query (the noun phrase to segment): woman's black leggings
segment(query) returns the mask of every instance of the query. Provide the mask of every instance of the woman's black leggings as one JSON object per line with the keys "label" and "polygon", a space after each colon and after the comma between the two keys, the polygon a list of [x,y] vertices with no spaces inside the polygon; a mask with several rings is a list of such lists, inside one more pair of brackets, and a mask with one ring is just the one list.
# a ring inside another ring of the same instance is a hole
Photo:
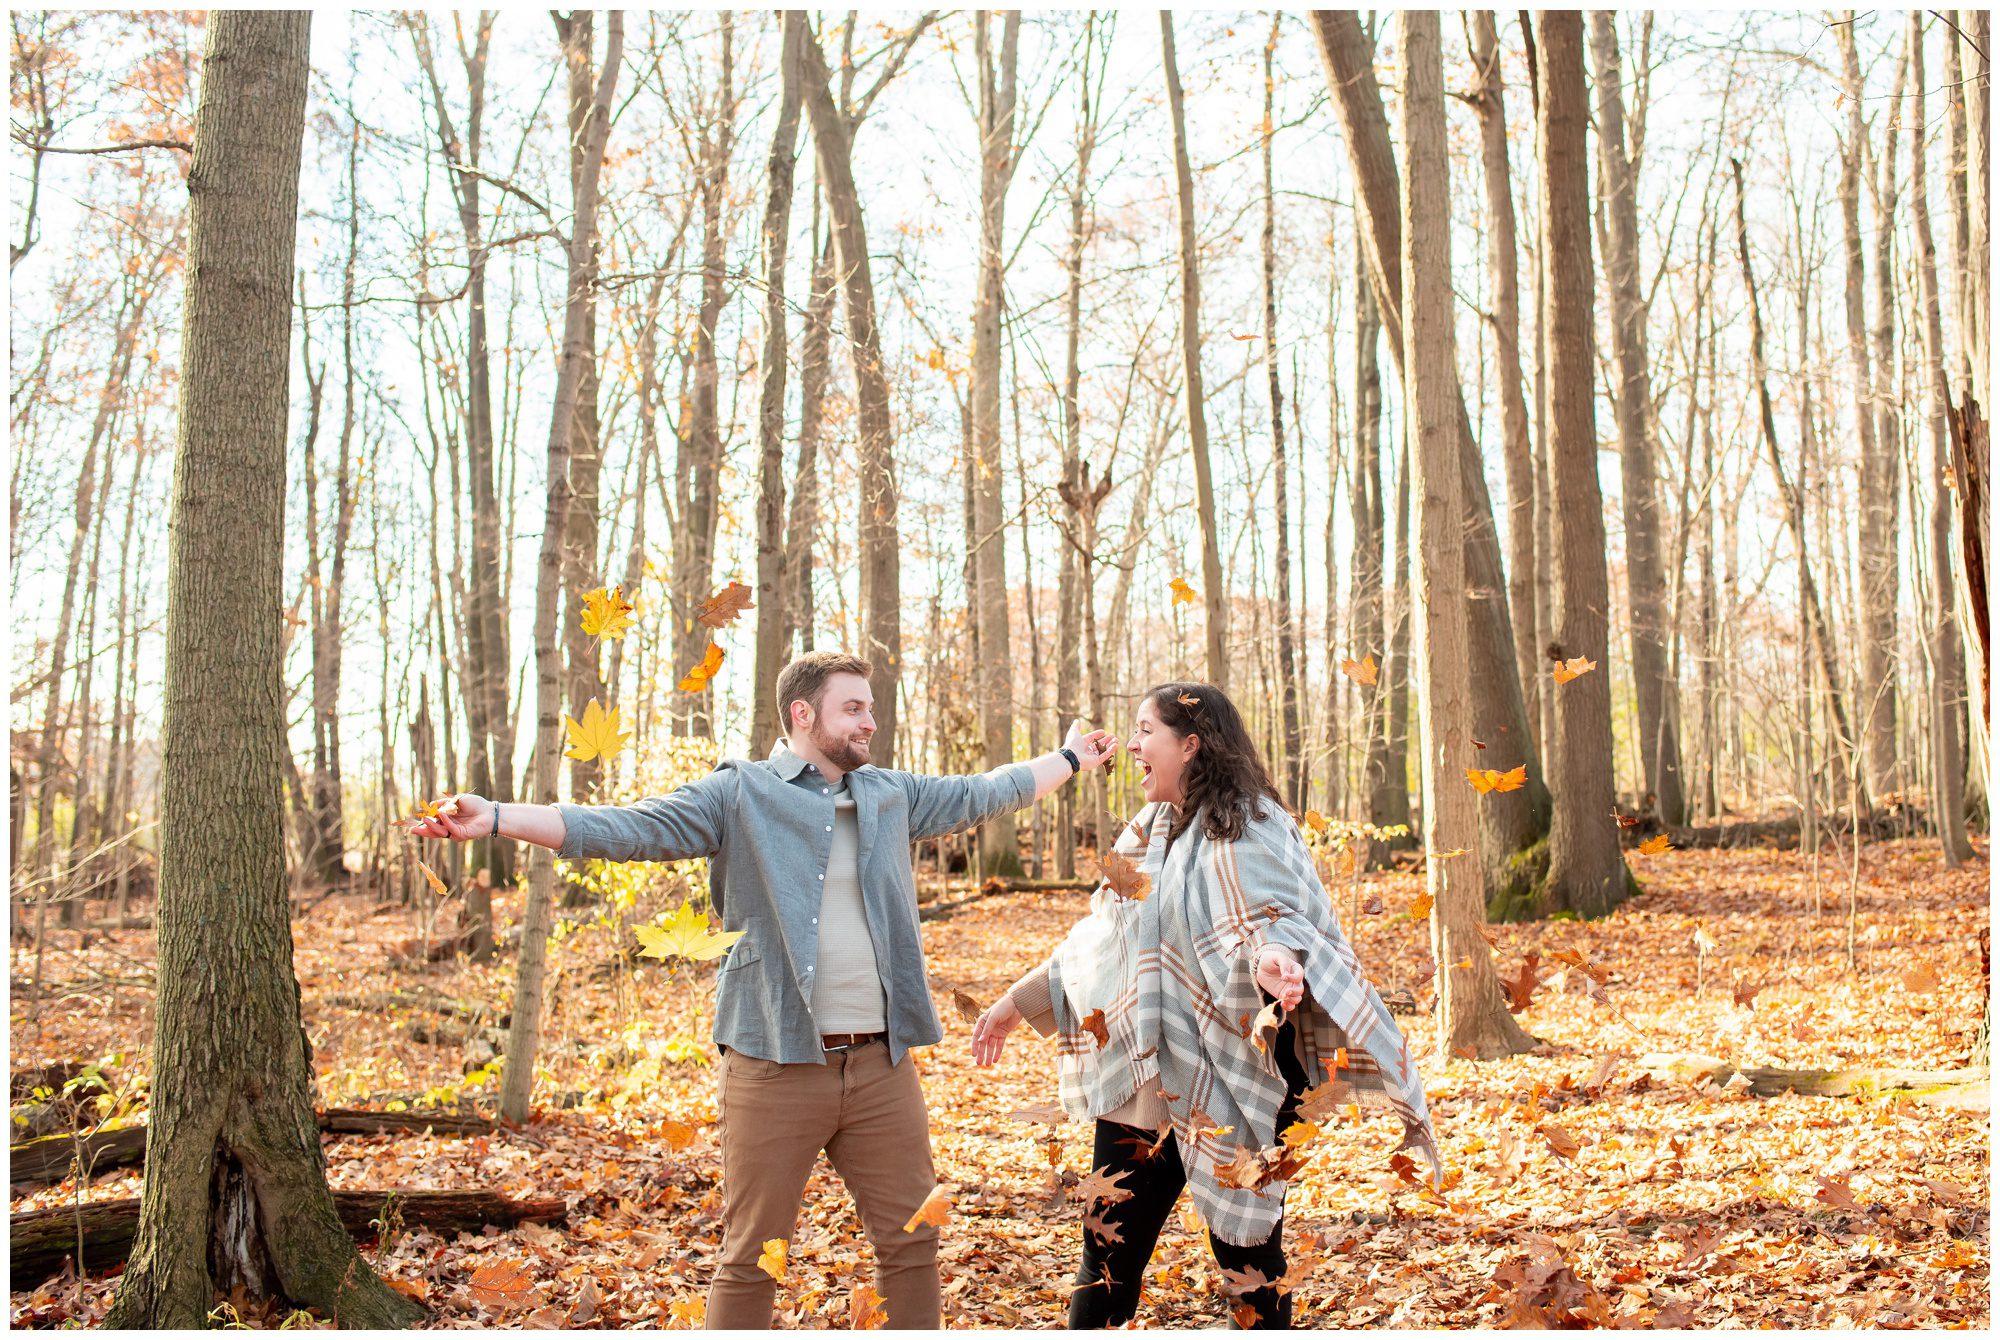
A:
{"label": "woman's black leggings", "polygon": [[[1170,1133],[1150,1160],[1140,1155],[1156,1133],[1099,1119],[1094,1133],[1093,1168],[1113,1174],[1127,1172],[1119,1188],[1133,1192],[1129,1199],[1101,1209],[1100,1218],[1117,1232],[1118,1241],[1106,1243],[1093,1229],[1085,1229],[1083,1254],[1069,1308],[1068,1325],[1073,1330],[1122,1325],[1136,1314],[1144,1271],[1161,1232],[1185,1185],[1186,1174],[1176,1140]],[[1275,1282],[1288,1269],[1282,1245],[1283,1215],[1264,1242],[1250,1247],[1233,1246],[1208,1233],[1216,1264],[1230,1270],[1254,1269]],[[1288,1020],[1271,1045],[1288,1088],[1279,1112],[1272,1141],[1295,1120],[1299,1096],[1310,1085],[1297,1058],[1292,1026]],[[1246,1303],[1257,1311],[1256,1329],[1288,1329],[1291,1317],[1290,1297],[1268,1286],[1242,1295],[1231,1304],[1232,1325],[1241,1328],[1233,1313]]]}

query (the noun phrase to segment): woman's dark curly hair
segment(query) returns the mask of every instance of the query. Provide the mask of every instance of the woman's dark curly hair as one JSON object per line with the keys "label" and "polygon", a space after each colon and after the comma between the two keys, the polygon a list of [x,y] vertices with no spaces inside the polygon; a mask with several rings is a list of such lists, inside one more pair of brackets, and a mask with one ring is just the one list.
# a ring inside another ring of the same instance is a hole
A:
{"label": "woman's dark curly hair", "polygon": [[1219,687],[1201,682],[1172,682],[1154,686],[1146,695],[1160,721],[1178,737],[1198,736],[1200,743],[1182,778],[1182,801],[1169,832],[1169,841],[1177,839],[1199,813],[1204,814],[1203,831],[1211,841],[1235,841],[1242,837],[1248,820],[1267,818],[1262,802],[1269,799],[1282,811],[1283,801],[1238,710]]}

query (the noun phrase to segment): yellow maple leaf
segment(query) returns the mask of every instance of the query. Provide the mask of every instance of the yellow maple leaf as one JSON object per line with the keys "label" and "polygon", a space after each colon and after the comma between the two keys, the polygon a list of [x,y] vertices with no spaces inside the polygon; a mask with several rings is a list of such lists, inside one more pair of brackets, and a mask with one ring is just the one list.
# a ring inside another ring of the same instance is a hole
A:
{"label": "yellow maple leaf", "polygon": [[669,1307],[671,1317],[686,1324],[691,1329],[699,1329],[705,1327],[706,1298],[701,1294],[690,1294],[673,1300]]}
{"label": "yellow maple leaf", "polygon": [[1525,785],[1526,775],[1524,764],[1506,771],[1471,768],[1464,770],[1474,790],[1482,794],[1493,792],[1507,792],[1520,789]]}
{"label": "yellow maple leaf", "polygon": [[1171,581],[1170,586],[1174,596],[1174,603],[1197,603],[1199,598],[1197,593],[1181,578],[1177,577]]}
{"label": "yellow maple leaf", "polygon": [[786,1239],[778,1238],[765,1241],[757,1265],[775,1280],[783,1281],[787,1270],[788,1244]]}
{"label": "yellow maple leaf", "polygon": [[904,1226],[903,1232],[912,1232],[920,1222],[942,1227],[949,1222],[951,1203],[943,1185],[935,1186]]}
{"label": "yellow maple leaf", "polygon": [[1341,663],[1341,671],[1360,684],[1367,686],[1377,685],[1379,677],[1378,666],[1370,653],[1360,660],[1344,659]]}
{"label": "yellow maple leaf", "polygon": [[1281,1135],[1282,1144],[1290,1148],[1299,1148],[1320,1136],[1321,1128],[1316,1122],[1302,1120],[1293,1122]]}
{"label": "yellow maple leaf", "polygon": [[721,666],[725,654],[719,646],[711,641],[701,662],[686,674],[677,686],[683,692],[699,692],[705,688]]}
{"label": "yellow maple leaf", "polygon": [[1637,849],[1640,853],[1650,855],[1660,855],[1672,850],[1671,842],[1666,834],[1658,834],[1646,840],[1638,845]]}
{"label": "yellow maple leaf", "polygon": [[1556,662],[1552,670],[1552,676],[1557,684],[1565,684],[1596,668],[1598,663],[1582,656]]}
{"label": "yellow maple leaf", "polygon": [[631,625],[634,606],[625,600],[622,587],[607,589],[601,587],[585,593],[580,627],[587,636],[615,639],[623,638]]}
{"label": "yellow maple leaf", "polygon": [[608,761],[623,751],[631,737],[630,733],[621,731],[620,711],[616,707],[607,712],[598,700],[594,699],[587,705],[581,723],[565,715],[564,720],[570,743],[564,755],[582,761],[598,758]]}
{"label": "yellow maple leaf", "polygon": [[449,891],[447,886],[441,878],[424,862],[420,860],[416,863],[437,896],[441,898],[448,896]]}
{"label": "yellow maple leaf", "polygon": [[634,927],[635,934],[642,944],[641,955],[662,959],[677,957],[699,962],[711,960],[722,955],[746,932],[713,930],[707,916],[684,902],[655,925]]}
{"label": "yellow maple leaf", "polygon": [[1412,920],[1421,920],[1428,916],[1434,904],[1434,897],[1429,892],[1420,892],[1412,901],[1410,909],[1410,916]]}
{"label": "yellow maple leaf", "polygon": [[883,1297],[869,1282],[857,1282],[850,1292],[850,1329],[869,1330],[882,1328],[887,1320]]}
{"label": "yellow maple leaf", "polygon": [[1308,810],[1303,817],[1307,825],[1319,833],[1325,833],[1329,827],[1328,820],[1316,810]]}

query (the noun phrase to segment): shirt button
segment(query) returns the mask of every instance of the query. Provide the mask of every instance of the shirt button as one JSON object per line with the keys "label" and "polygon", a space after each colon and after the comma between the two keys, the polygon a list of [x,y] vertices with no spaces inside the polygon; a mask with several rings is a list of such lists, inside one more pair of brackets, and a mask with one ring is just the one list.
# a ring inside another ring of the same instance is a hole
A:
{"label": "shirt button", "polygon": [[823,873],[818,876],[819,880],[823,882],[825,875]]}
{"label": "shirt button", "polygon": [[825,831],[829,832],[833,831],[832,827],[833,826],[829,825],[825,827]]}
{"label": "shirt button", "polygon": [[823,795],[826,794],[830,794],[830,788],[824,788],[823,786],[822,791]]}
{"label": "shirt button", "polygon": [[812,925],[818,925],[818,918],[812,918]]}

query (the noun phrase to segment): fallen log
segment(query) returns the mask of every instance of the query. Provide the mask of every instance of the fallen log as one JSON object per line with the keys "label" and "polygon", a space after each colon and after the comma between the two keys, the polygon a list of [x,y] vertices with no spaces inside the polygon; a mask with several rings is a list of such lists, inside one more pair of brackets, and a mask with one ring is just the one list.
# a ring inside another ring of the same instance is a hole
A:
{"label": "fallen log", "polygon": [[[1801,824],[1798,814],[1776,819],[1748,820],[1697,826],[1666,827],[1649,818],[1620,832],[1622,844],[1630,848],[1656,833],[1666,833],[1676,849],[1738,849],[1761,847],[1789,850],[1799,847]],[[1923,827],[1923,813],[1914,806],[1902,805],[1893,810],[1884,808],[1865,815],[1859,827],[1863,838],[1873,842],[1905,837]],[[1847,814],[1821,816],[1818,826],[1823,836],[1849,838],[1856,826]]]}
{"label": "fallen log", "polygon": [[421,1010],[474,1022],[487,1023],[504,1028],[509,1026],[512,1012],[504,1006],[452,999],[433,992],[420,992],[396,989],[357,993],[333,993],[317,1003],[328,1007],[343,1008],[379,1014],[393,1009]]}
{"label": "fallen log", "polygon": [[1720,1087],[1734,1084],[1754,1095],[1767,1097],[1793,1093],[1805,1096],[1842,1097],[1909,1091],[1923,1095],[1982,1084],[1989,1078],[1987,1068],[1975,1067],[1925,1071],[1886,1067],[1854,1067],[1835,1069],[1801,1069],[1770,1067],[1738,1067],[1720,1058],[1705,1055],[1652,1053],[1638,1058],[1638,1068],[1690,1084],[1703,1080]]}
{"label": "fallen log", "polygon": [[[338,1190],[332,1194],[344,1228],[359,1242],[378,1236],[382,1219],[407,1229],[420,1227],[442,1234],[476,1232],[489,1223],[506,1229],[528,1222],[558,1222],[566,1217],[566,1202],[560,1197],[515,1199],[492,1191]],[[84,1271],[103,1271],[120,1264],[129,1256],[138,1224],[140,1200],[130,1198],[12,1214],[10,1230],[10,1267],[15,1288],[25,1287],[60,1270],[65,1259],[76,1256],[81,1237]]]}
{"label": "fallen log", "polygon": [[[91,1176],[144,1162],[148,1127],[144,1125],[127,1125],[98,1131],[74,1140],[66,1133],[13,1143],[9,1155],[10,1186],[29,1189],[58,1182],[68,1176],[73,1157],[80,1159]],[[328,1109],[317,1116],[321,1132],[328,1134],[445,1133],[456,1134],[485,1134],[496,1130],[494,1120],[476,1114],[427,1111],[384,1112],[359,1109]]]}

